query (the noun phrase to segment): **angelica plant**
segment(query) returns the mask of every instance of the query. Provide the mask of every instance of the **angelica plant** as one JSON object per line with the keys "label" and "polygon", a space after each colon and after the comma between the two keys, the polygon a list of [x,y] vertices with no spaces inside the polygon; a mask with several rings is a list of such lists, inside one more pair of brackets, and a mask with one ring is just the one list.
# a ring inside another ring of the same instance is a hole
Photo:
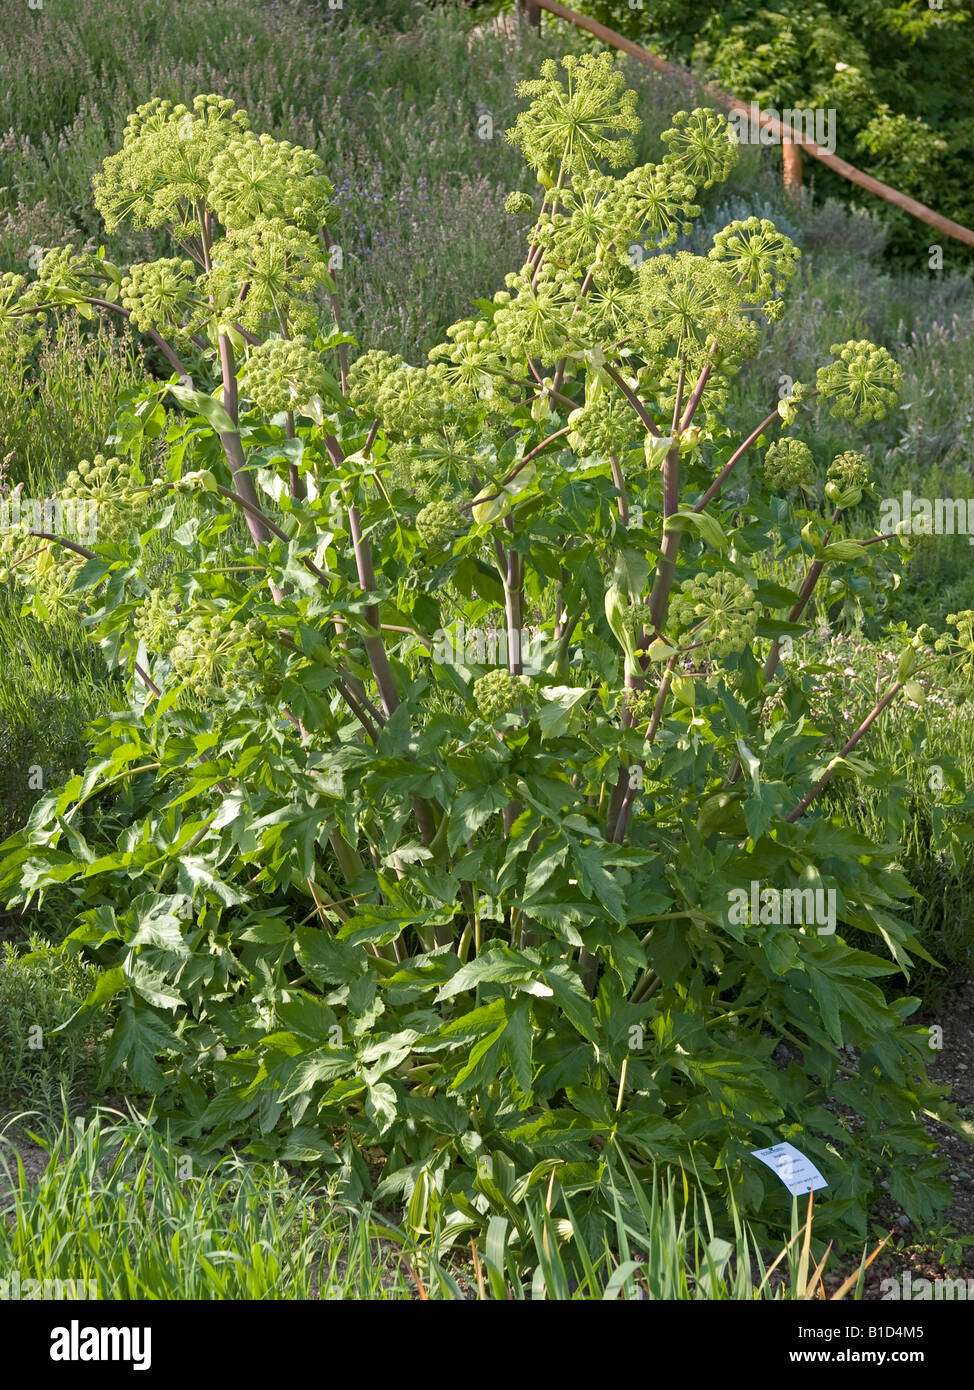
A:
{"label": "angelica plant", "polygon": [[[95,637],[130,682],[131,710],[104,721],[86,773],[42,800],[0,865],[4,896],[23,903],[57,883],[76,903],[67,949],[91,953],[104,973],[84,1012],[115,1002],[104,1080],[152,1093],[200,1150],[241,1143],[253,1154],[327,1162],[353,1197],[379,1177],[379,1196],[404,1200],[411,1224],[461,1233],[504,1196],[485,1159],[499,1155],[584,1222],[597,1222],[612,1164],[673,1163],[772,1220],[781,1195],[749,1153],[787,1138],[813,1156],[831,1183],[821,1222],[858,1224],[879,1180],[921,1221],[946,1195],[916,1112],[951,1115],[923,1072],[926,1036],[876,981],[909,969],[918,948],[897,910],[907,889],[894,850],[823,814],[823,792],[836,775],[884,781],[859,748],[892,701],[922,672],[967,671],[971,623],[940,644],[901,632],[903,676],[868,709],[848,709],[845,746],[830,745],[809,713],[815,689],[788,658],[788,639],[847,601],[866,611],[891,585],[910,538],[848,533],[850,509],[868,504],[873,469],[853,433],[895,406],[899,369],[885,348],[850,342],[740,434],[727,425],[728,392],[786,306],[799,252],[767,219],[732,222],[702,256],[672,247],[738,154],[724,118],[704,109],[677,113],[656,161],[632,168],[636,102],[607,56],[546,62],[510,135],[537,176],[537,197],[507,200],[524,227],[524,260],[417,364],[348,339],[328,258],[334,217],[328,181],[309,152],[252,132],[246,115],[218,97],[142,106],[95,183],[104,219],[168,230],[173,254],[134,268],[62,251],[45,258],[36,284],[6,284],[0,314],[4,334],[29,334],[40,315],[79,310],[126,317],[174,368],[120,413],[111,444],[135,471],[78,470],[112,524],[90,547],[59,536],[16,536],[10,573],[34,605],[44,566],[56,566]],[[754,883],[835,891],[841,926],[739,920],[728,905]],[[833,461],[820,456],[814,411],[842,420],[850,447]],[[491,667],[481,635],[501,630],[507,659]],[[875,939],[876,954],[846,944],[849,928]],[[113,818],[84,817],[101,798],[116,798]]]}

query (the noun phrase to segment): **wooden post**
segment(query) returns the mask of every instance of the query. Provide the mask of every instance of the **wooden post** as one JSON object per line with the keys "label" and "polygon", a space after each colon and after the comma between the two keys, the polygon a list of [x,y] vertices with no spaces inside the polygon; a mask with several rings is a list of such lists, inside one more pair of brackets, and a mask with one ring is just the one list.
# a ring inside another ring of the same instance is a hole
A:
{"label": "wooden post", "polygon": [[802,185],[802,149],[799,145],[783,134],[782,143],[783,165],[783,178],[785,191],[791,196],[796,198],[800,196]]}
{"label": "wooden post", "polygon": [[536,29],[540,29],[541,23],[541,11],[537,4],[532,0],[517,0],[517,9],[519,17]]}

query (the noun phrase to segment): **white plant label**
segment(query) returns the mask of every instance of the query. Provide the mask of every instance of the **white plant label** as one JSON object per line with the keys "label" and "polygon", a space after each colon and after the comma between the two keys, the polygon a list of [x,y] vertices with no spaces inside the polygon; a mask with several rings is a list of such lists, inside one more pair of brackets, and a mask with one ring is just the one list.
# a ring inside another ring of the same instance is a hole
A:
{"label": "white plant label", "polygon": [[752,1151],[752,1155],[772,1169],[793,1195],[802,1195],[828,1186],[827,1181],[808,1157],[790,1143],[785,1142],[768,1148]]}

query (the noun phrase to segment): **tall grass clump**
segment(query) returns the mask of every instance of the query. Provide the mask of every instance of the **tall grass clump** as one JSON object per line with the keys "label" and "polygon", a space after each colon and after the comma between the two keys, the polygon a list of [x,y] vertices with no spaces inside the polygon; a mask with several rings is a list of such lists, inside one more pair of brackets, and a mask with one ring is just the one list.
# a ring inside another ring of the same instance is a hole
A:
{"label": "tall grass clump", "polygon": [[[103,1300],[345,1299],[518,1300],[770,1300],[822,1298],[829,1253],[813,1236],[813,1212],[793,1205],[790,1232],[765,1252],[737,1213],[728,1239],[717,1233],[713,1210],[693,1188],[656,1178],[646,1186],[623,1172],[609,1191],[609,1222],[601,1245],[591,1244],[570,1222],[553,1220],[542,1200],[522,1201],[490,1217],[482,1238],[444,1252],[440,1231],[421,1239],[407,1235],[370,1207],[352,1213],[324,1187],[296,1177],[288,1167],[229,1158],[214,1168],[195,1170],[192,1161],[151,1118],[102,1110],[87,1118],[65,1119],[47,1137],[32,1135],[47,1153],[46,1165],[32,1181],[10,1139],[0,1139],[0,1289],[23,1291],[33,1279],[48,1297],[75,1295]],[[832,1297],[860,1297],[870,1257],[866,1253]]]}
{"label": "tall grass clump", "polygon": [[94,1082],[99,1064],[98,1041],[103,1028],[88,1029],[70,1039],[56,1031],[76,1012],[94,984],[95,971],[76,958],[62,958],[42,936],[33,933],[23,950],[6,941],[0,947],[0,1055],[4,1061],[0,1077],[0,1108],[32,1107],[49,1116],[59,1112],[62,1094],[71,1099],[84,1093]]}

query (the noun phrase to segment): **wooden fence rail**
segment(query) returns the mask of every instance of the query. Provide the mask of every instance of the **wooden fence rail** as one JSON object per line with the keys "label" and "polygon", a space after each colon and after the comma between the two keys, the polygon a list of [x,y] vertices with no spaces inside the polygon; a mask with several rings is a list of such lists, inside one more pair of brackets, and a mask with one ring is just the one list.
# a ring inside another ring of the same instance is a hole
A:
{"label": "wooden fence rail", "polygon": [[[970,246],[974,246],[974,232],[853,166],[767,113],[762,113],[758,119],[760,124],[770,129],[783,146],[786,187],[792,188],[801,182],[801,153],[809,155],[847,180],[904,211],[943,234]],[[587,16],[581,15],[554,0],[517,0],[519,10],[531,23],[539,24],[541,10],[572,24],[603,42],[695,90],[701,90],[714,102],[730,111],[750,113],[749,105],[711,85],[699,83],[691,72],[662,58]]]}

